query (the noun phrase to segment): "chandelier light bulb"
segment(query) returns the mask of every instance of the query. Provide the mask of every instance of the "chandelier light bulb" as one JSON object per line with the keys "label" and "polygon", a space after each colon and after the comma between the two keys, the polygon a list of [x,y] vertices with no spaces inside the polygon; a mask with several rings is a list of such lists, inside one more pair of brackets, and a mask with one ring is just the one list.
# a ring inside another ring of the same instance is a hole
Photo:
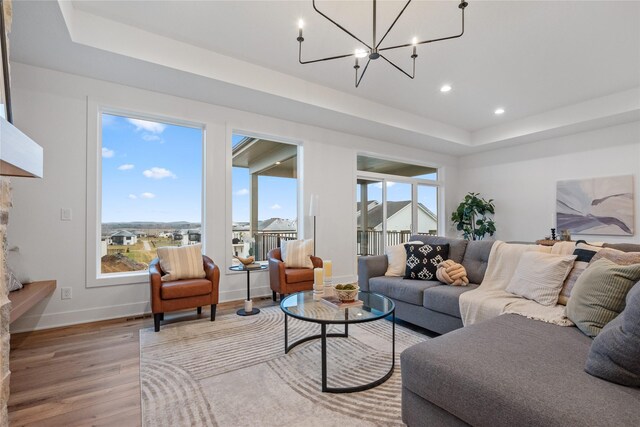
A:
{"label": "chandelier light bulb", "polygon": [[365,58],[368,54],[368,52],[366,50],[362,49],[355,49],[354,54],[355,57],[358,58]]}
{"label": "chandelier light bulb", "polygon": [[416,46],[418,42],[418,38],[417,37],[413,37],[412,42],[413,45]]}
{"label": "chandelier light bulb", "polygon": [[299,29],[303,29],[304,27],[304,21],[301,19],[299,19],[298,23],[298,27]]}

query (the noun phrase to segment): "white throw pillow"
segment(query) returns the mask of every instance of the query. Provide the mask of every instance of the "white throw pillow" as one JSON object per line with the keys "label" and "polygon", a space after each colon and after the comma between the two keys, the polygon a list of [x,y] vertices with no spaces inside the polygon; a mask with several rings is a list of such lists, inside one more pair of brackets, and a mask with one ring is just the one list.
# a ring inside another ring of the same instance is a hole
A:
{"label": "white throw pillow", "polygon": [[161,247],[157,249],[160,266],[166,274],[162,276],[161,281],[172,281],[184,279],[203,278],[207,275],[204,270],[202,254],[202,244],[196,244],[179,247]]}
{"label": "white throw pillow", "polygon": [[304,240],[292,240],[283,242],[281,252],[282,258],[287,268],[314,268],[313,264],[310,257],[313,255],[313,239],[308,239]]}
{"label": "white throw pillow", "polygon": [[561,288],[565,279],[571,270],[576,259],[576,255],[567,255],[563,256],[559,255],[531,251],[522,254],[518,263],[516,270],[507,287],[506,291],[537,302],[546,306],[552,306],[556,305]]}
{"label": "white throw pillow", "polygon": [[[385,255],[387,256],[388,264],[388,268],[385,274],[385,276],[403,277],[405,274],[407,258],[406,252],[405,243],[400,244],[387,246],[385,250]],[[408,243],[414,243],[412,244],[424,243],[420,241],[405,242]]]}

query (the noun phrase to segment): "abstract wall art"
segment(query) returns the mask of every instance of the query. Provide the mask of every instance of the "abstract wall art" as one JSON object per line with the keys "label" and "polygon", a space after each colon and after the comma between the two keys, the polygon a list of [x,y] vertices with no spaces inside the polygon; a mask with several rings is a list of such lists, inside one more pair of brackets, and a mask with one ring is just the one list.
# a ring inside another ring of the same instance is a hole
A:
{"label": "abstract wall art", "polygon": [[614,235],[634,235],[634,179],[632,175],[575,180],[557,181],[556,208],[556,229],[561,230],[569,230],[571,234]]}

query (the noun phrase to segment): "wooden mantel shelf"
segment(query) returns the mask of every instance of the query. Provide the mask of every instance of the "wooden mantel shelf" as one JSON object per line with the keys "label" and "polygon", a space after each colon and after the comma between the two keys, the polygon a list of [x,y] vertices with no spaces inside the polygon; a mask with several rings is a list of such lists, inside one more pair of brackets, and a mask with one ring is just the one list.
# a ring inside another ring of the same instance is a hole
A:
{"label": "wooden mantel shelf", "polygon": [[39,302],[53,293],[56,288],[57,284],[56,280],[48,280],[46,281],[41,281],[25,284],[23,288],[9,293],[8,297],[11,302],[10,319],[10,323],[12,323]]}

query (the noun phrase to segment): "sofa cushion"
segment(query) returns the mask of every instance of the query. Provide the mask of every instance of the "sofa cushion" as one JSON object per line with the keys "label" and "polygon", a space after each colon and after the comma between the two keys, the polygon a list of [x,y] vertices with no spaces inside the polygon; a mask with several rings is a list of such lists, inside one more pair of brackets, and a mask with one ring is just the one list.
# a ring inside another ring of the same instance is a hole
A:
{"label": "sofa cushion", "polygon": [[435,286],[424,290],[423,302],[423,306],[428,309],[453,316],[461,319],[459,304],[459,298],[462,293],[472,290],[477,289],[478,285],[474,284],[470,284],[467,286],[451,286],[440,284],[439,286]]}
{"label": "sofa cushion", "polygon": [[409,243],[404,245],[406,252],[406,268],[404,278],[420,280],[436,280],[436,274],[437,266],[447,259],[449,251],[449,244],[442,244],[434,245],[419,243]]}
{"label": "sofa cushion", "polygon": [[173,299],[190,297],[210,294],[212,290],[212,284],[209,280],[203,279],[187,279],[183,280],[170,282],[163,282],[161,290],[161,299]]}
{"label": "sofa cushion", "polygon": [[598,336],[593,341],[585,367],[586,372],[603,379],[627,386],[640,387],[640,284],[636,283],[627,296],[625,309],[621,314],[604,327]]}
{"label": "sofa cushion", "polygon": [[458,263],[461,263],[464,256],[468,241],[463,239],[449,238],[440,236],[420,235],[412,235],[409,241],[420,241],[426,244],[435,245],[442,245],[449,244],[449,253],[448,258]]}
{"label": "sofa cushion", "polygon": [[157,253],[162,271],[166,273],[161,277],[161,281],[171,281],[185,279],[189,279],[204,278],[206,275],[203,264],[202,251],[202,245],[199,244],[177,247],[168,246],[157,248]]}
{"label": "sofa cushion", "polygon": [[609,248],[625,252],[640,252],[640,246],[639,244],[627,243],[604,243],[603,246],[605,248]]}
{"label": "sofa cushion", "polygon": [[491,249],[495,241],[469,241],[461,264],[466,268],[468,280],[472,283],[481,284],[485,274]]}
{"label": "sofa cushion", "polygon": [[563,327],[533,320],[517,315],[507,314],[457,330],[413,346],[403,352],[401,356],[402,382],[404,387],[469,424],[483,426],[543,425],[548,426],[587,425],[591,426],[636,425],[640,415],[640,389],[632,389],[598,379],[584,372],[584,365],[592,340],[573,327]]}
{"label": "sofa cushion", "polygon": [[309,268],[286,268],[285,273],[286,283],[298,283],[308,281],[314,281],[314,270]]}
{"label": "sofa cushion", "polygon": [[640,264],[618,265],[607,259],[596,260],[597,255],[607,250],[603,250],[596,254],[589,266],[576,282],[566,308],[567,317],[581,330],[589,336],[593,337],[597,336],[604,326],[620,314],[625,308],[625,301],[627,294],[640,278]]}
{"label": "sofa cushion", "polygon": [[393,299],[416,305],[423,306],[423,294],[424,290],[432,287],[442,285],[437,281],[429,281],[405,279],[401,277],[389,277],[383,276],[381,277],[375,277],[370,279],[369,284],[370,291],[379,293]]}

